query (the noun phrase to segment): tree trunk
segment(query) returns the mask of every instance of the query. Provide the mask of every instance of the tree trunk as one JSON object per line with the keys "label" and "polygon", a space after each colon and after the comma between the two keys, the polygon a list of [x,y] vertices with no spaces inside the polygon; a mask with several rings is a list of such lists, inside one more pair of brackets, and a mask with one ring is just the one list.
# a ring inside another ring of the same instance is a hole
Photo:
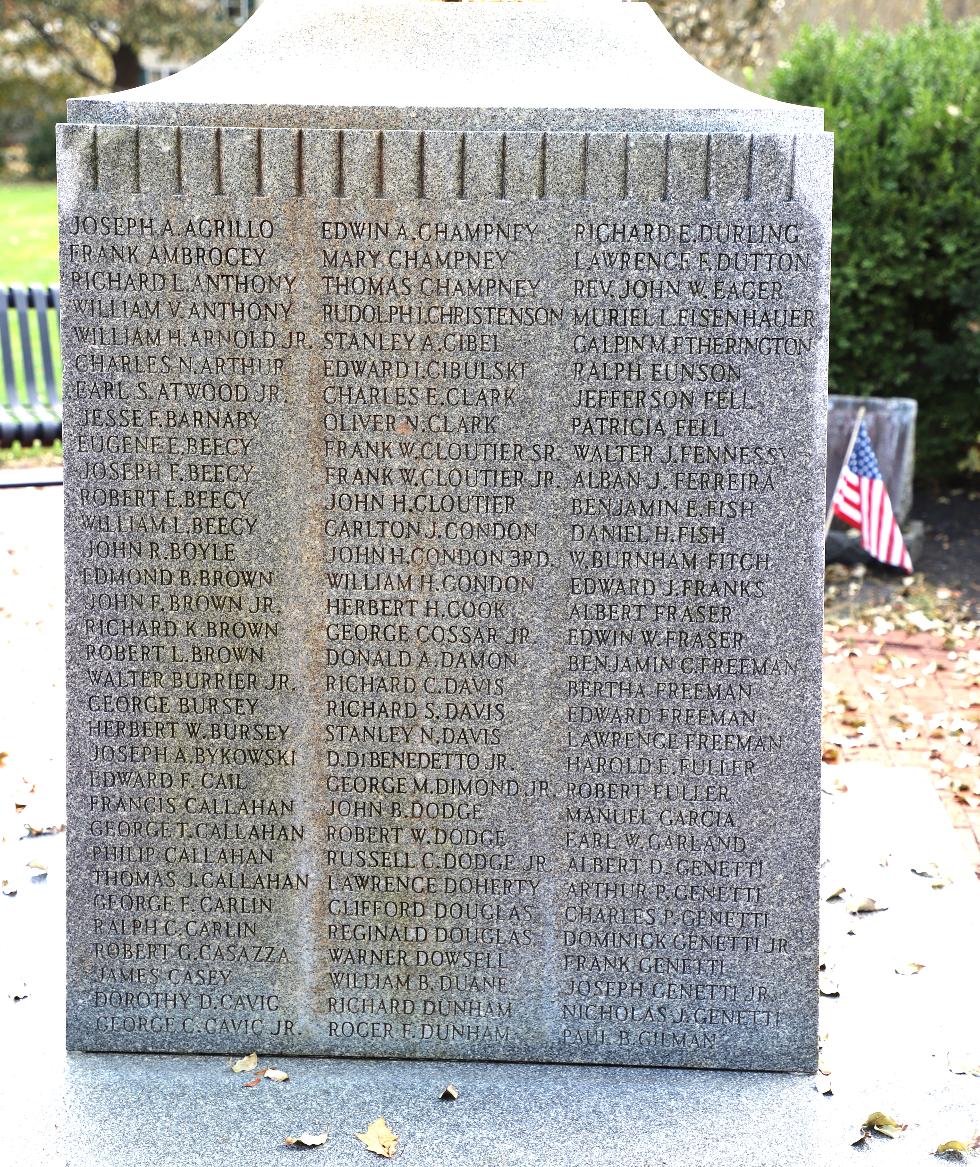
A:
{"label": "tree trunk", "polygon": [[114,72],[113,83],[114,91],[126,90],[139,86],[142,80],[139,60],[135,48],[122,41],[112,55],[112,60]]}

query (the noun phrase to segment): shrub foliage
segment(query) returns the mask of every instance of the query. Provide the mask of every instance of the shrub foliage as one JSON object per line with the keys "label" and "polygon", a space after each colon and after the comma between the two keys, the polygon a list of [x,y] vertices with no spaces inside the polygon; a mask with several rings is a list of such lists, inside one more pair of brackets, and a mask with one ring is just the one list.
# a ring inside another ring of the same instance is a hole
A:
{"label": "shrub foliage", "polygon": [[769,89],[780,100],[825,107],[828,128],[836,134],[830,382],[832,393],[912,397],[919,401],[918,468],[920,475],[938,482],[968,468],[980,434],[980,21],[950,24],[934,2],[925,21],[895,35],[879,32],[841,36],[832,26],[803,30],[788,57],[775,69]]}

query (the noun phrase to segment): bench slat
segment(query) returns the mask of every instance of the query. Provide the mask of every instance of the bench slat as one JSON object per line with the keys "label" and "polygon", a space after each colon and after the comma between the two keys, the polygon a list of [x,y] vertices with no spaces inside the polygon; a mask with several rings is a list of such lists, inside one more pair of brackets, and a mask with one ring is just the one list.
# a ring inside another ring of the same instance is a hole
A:
{"label": "bench slat", "polygon": [[12,298],[9,290],[5,285],[0,285],[0,364],[2,364],[3,380],[7,404],[14,405],[18,400],[16,390],[9,315],[9,308],[12,304]]}
{"label": "bench slat", "polygon": [[[60,330],[60,294],[57,285],[47,288],[33,284],[28,291],[18,285],[0,286],[0,366],[3,376],[0,397],[0,447],[8,447],[17,441],[29,446],[36,440],[49,447],[62,436],[62,404],[51,329]],[[24,404],[18,389],[14,363],[14,342],[10,311],[16,315],[25,391],[28,403]],[[32,343],[31,315],[35,316],[41,359],[41,377],[39,381]],[[53,320],[49,320],[48,313],[53,309]]]}
{"label": "bench slat", "polygon": [[56,388],[56,380],[49,324],[48,307],[49,298],[47,289],[37,285],[31,285],[29,289],[30,302],[34,309],[37,323],[42,362],[44,395],[47,402],[51,403],[57,399]]}
{"label": "bench slat", "polygon": [[29,402],[32,406],[36,406],[39,402],[29,319],[29,303],[26,289],[18,284],[11,288],[19,327],[21,355],[23,364],[25,387]]}

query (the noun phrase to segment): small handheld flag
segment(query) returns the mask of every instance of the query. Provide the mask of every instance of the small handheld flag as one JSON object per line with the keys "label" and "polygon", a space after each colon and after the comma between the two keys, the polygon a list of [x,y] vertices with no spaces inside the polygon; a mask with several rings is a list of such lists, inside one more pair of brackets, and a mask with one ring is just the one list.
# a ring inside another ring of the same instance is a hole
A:
{"label": "small handheld flag", "polygon": [[892,507],[861,412],[847,460],[841,472],[832,502],[832,513],[861,532],[861,545],[871,556],[888,565],[901,568],[911,574],[913,567]]}

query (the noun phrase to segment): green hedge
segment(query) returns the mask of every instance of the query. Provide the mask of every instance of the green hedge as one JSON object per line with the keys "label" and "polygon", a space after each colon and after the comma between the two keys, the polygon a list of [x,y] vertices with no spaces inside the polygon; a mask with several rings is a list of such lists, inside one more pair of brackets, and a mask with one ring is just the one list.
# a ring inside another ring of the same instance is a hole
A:
{"label": "green hedge", "polygon": [[956,24],[944,20],[939,4],[931,4],[925,22],[893,35],[881,32],[843,36],[830,26],[804,30],[771,78],[770,91],[779,100],[825,107],[827,128],[836,134],[830,382],[832,393],[915,397],[919,402],[918,473],[934,481],[946,480],[974,465],[980,443],[980,20]]}

